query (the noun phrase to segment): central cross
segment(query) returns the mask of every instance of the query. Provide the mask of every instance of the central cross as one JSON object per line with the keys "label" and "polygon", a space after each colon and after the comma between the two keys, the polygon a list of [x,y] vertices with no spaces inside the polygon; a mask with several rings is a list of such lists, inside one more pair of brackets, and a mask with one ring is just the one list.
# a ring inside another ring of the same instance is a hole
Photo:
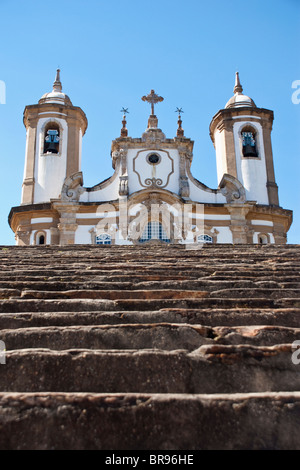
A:
{"label": "central cross", "polygon": [[150,94],[146,95],[148,96],[143,96],[141,99],[151,104],[151,114],[154,115],[154,104],[158,104],[156,103],[161,102],[165,99],[164,98],[157,95],[154,91],[155,90],[151,90]]}

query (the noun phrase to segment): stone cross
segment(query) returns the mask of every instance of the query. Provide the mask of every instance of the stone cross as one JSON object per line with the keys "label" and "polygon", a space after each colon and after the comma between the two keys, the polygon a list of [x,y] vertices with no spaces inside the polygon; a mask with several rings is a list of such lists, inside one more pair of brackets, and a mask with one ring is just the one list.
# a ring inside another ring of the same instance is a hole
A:
{"label": "stone cross", "polygon": [[154,115],[154,104],[158,104],[156,103],[161,102],[165,99],[164,98],[157,95],[154,91],[155,90],[151,90],[150,94],[146,95],[148,96],[143,96],[141,99],[144,101],[146,101],[151,104],[151,115]]}

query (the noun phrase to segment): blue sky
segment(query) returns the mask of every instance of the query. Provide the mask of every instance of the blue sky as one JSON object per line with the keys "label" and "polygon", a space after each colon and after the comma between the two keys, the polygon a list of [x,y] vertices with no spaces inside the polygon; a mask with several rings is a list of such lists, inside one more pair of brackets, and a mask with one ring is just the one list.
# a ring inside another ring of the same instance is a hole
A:
{"label": "blue sky", "polygon": [[123,106],[129,108],[127,126],[130,137],[140,137],[147,125],[149,106],[140,99],[152,89],[165,98],[156,108],[160,127],[168,138],[175,136],[177,125],[176,107],[182,107],[184,135],[195,141],[192,174],[203,183],[213,188],[217,187],[215,151],[209,136],[209,125],[212,118],[226,103],[233,93],[235,71],[239,70],[244,92],[254,100],[257,106],[273,110],[275,116],[272,137],[276,181],[279,187],[279,198],[281,207],[294,210],[294,222],[288,234],[288,243],[300,243],[300,126],[300,104],[292,103],[292,83],[300,78],[299,46],[300,40],[300,0],[254,0],[250,1],[154,0],[150,1],[124,0],[61,0],[55,3],[32,0],[0,0],[0,80],[6,84],[6,104],[0,104],[0,155],[1,163],[0,198],[0,245],[14,244],[14,236],[6,220],[11,207],[20,205],[24,163],[26,134],[22,119],[25,106],[36,103],[45,92],[51,91],[57,67],[60,67],[63,91],[68,94],[75,106],[80,106],[87,115],[88,128],[83,140],[82,168],[85,186],[92,186],[112,175],[110,151],[112,140],[120,135],[122,115],[120,111]]}

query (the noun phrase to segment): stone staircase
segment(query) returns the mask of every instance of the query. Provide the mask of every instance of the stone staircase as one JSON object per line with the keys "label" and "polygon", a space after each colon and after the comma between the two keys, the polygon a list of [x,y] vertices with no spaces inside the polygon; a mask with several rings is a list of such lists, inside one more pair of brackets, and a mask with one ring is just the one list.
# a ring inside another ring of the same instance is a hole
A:
{"label": "stone staircase", "polygon": [[300,366],[291,359],[296,347],[292,343],[300,339],[300,249],[294,245],[205,245],[200,249],[187,249],[183,246],[154,244],[137,246],[70,246],[0,247],[0,339],[6,345],[5,364],[0,364],[0,449],[192,450],[211,449],[300,449]]}

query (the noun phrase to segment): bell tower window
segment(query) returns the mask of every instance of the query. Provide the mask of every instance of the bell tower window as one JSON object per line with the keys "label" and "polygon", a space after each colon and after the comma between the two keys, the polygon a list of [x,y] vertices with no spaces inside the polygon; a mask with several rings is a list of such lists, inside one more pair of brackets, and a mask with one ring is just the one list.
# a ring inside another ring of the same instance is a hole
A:
{"label": "bell tower window", "polygon": [[242,132],[242,140],[243,156],[246,157],[258,157],[256,139],[255,132],[251,129],[244,129]]}
{"label": "bell tower window", "polygon": [[58,154],[59,152],[59,145],[60,137],[59,128],[56,124],[51,124],[46,128],[45,132],[44,145],[44,154]]}

